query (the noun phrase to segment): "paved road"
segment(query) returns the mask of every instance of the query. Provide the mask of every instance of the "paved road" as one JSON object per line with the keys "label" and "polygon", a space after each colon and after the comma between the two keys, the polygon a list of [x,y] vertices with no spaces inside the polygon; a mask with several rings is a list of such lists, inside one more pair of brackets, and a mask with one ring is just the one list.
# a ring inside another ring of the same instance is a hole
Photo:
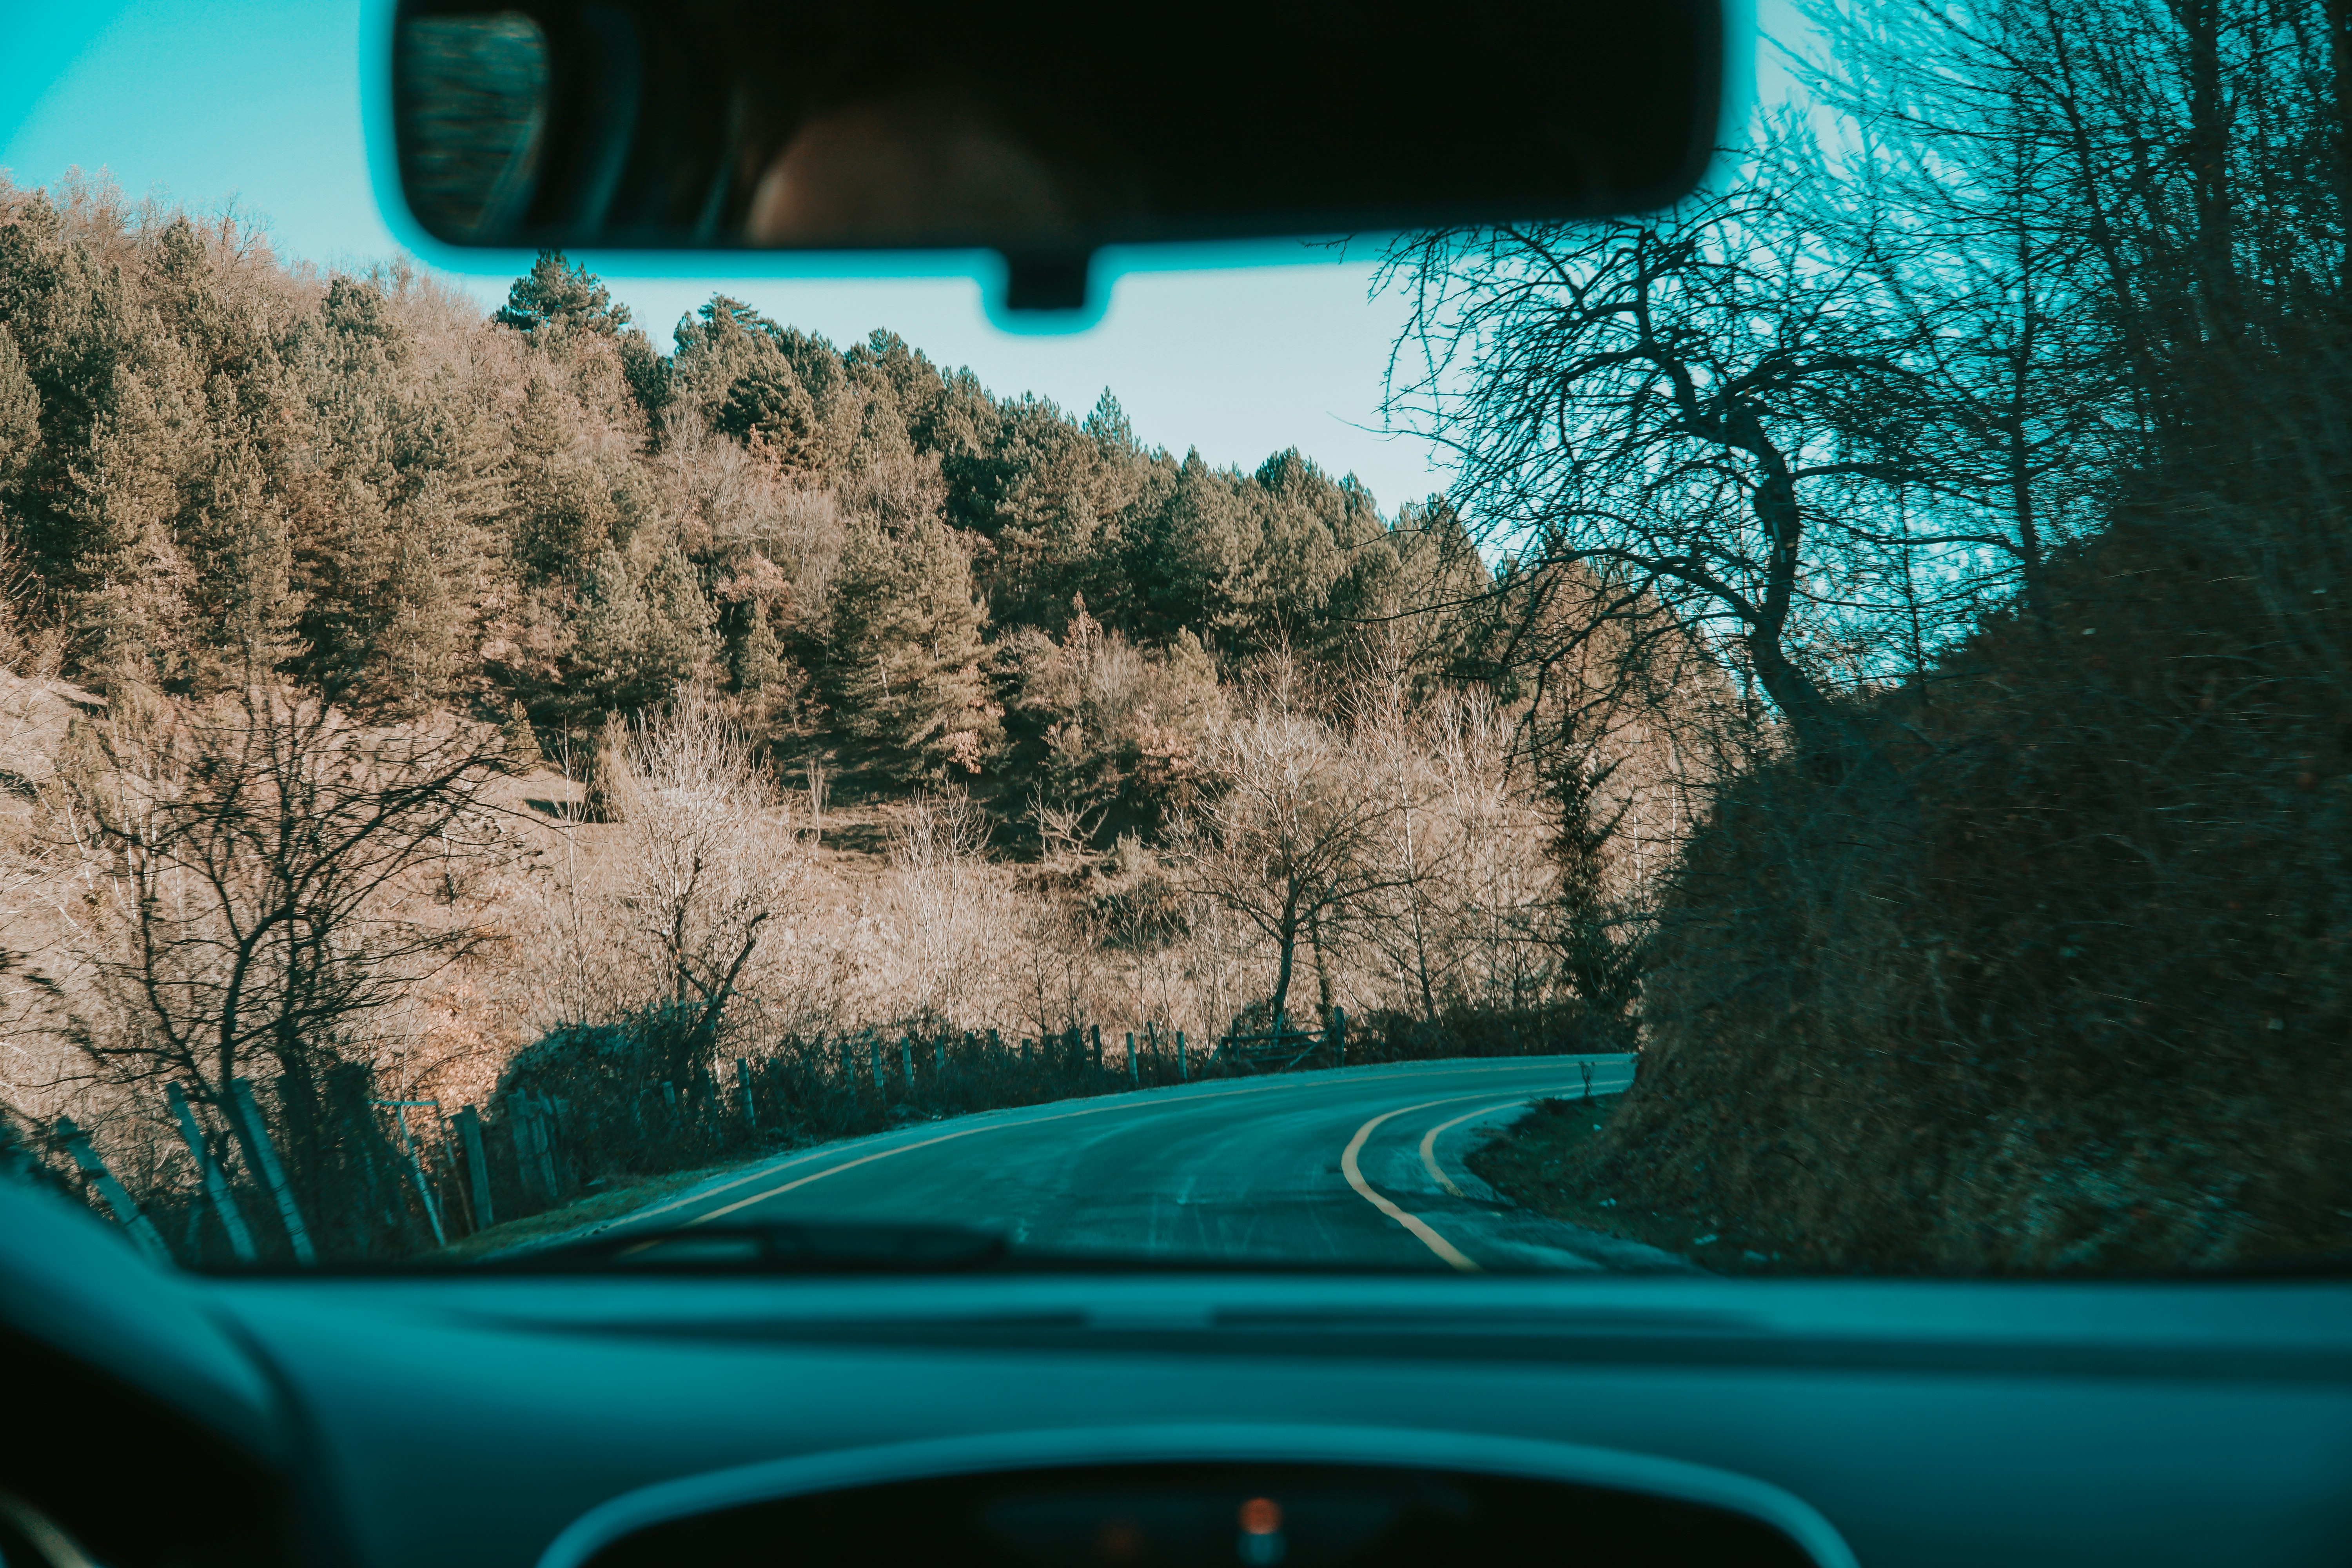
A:
{"label": "paved road", "polygon": [[1506,1203],[1462,1167],[1461,1155],[1536,1098],[1619,1092],[1632,1080],[1633,1058],[1609,1056],[1416,1063],[1190,1085],[931,1122],[772,1160],[629,1217],[614,1229],[783,1221],[968,1224],[1003,1230],[1019,1247],[1058,1254],[1139,1254],[1224,1260],[1351,1263],[1388,1269],[1687,1268],[1672,1256],[1540,1217]]}

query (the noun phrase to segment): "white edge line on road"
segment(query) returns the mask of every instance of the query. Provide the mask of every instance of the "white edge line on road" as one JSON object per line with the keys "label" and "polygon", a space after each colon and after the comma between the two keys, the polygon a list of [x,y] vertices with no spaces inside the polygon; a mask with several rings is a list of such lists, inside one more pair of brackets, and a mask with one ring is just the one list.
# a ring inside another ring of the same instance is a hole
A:
{"label": "white edge line on road", "polygon": [[[995,1121],[887,1149],[817,1171],[687,1220],[685,1226],[701,1225],[834,1174],[898,1154],[992,1131],[1135,1109],[1162,1108],[1201,1100],[1287,1089],[1292,1091],[1346,1081],[1351,1086],[1363,1080],[1334,1079],[1311,1084],[1274,1082],[1155,1100],[1123,1099],[1117,1104],[1100,1104],[1047,1115]],[[689,1203],[698,1202],[765,1174],[820,1157],[814,1152],[741,1178],[737,1181],[629,1215],[625,1223],[632,1223]],[[1492,1068],[1470,1070],[1524,1070],[1524,1066],[1504,1058]],[[1479,1096],[1455,1096],[1454,1100]]]}

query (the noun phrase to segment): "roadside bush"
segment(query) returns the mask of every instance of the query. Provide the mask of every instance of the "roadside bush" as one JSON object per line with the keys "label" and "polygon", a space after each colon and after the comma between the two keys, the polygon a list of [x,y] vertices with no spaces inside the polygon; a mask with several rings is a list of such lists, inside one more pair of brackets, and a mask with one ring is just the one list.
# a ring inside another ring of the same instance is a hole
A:
{"label": "roadside bush", "polygon": [[2342,506],[2352,449],[2331,422],[2351,387],[2335,345],[2304,345],[2294,362],[2205,372],[2210,400],[2197,444],[2135,479],[2108,531],[2052,567],[2033,595],[1987,622],[1925,679],[1870,700],[1853,720],[1892,769],[1825,783],[1816,759],[1781,758],[1727,785],[1690,847],[1661,921],[1646,984],[1647,1056],[1641,1079],[1576,1178],[1744,1225],[1805,1268],[1972,1272],[2216,1266],[2352,1247],[2352,1088],[2343,1040],[2352,1019],[2352,540]]}

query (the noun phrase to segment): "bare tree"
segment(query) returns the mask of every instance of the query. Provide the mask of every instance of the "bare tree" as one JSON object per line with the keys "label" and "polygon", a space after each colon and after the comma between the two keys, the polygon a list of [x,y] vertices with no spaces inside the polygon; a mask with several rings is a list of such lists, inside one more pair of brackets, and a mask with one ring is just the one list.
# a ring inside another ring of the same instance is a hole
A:
{"label": "bare tree", "polygon": [[484,793],[507,765],[495,728],[453,723],[383,732],[358,725],[323,699],[256,689],[201,705],[161,700],[89,729],[89,752],[60,773],[59,822],[89,874],[82,968],[102,1017],[79,1013],[71,1028],[88,1076],[125,1084],[166,1079],[217,1109],[243,1138],[245,1119],[228,1112],[235,1079],[266,1064],[302,1135],[312,1132],[329,1070],[383,1034],[378,1020],[435,973],[488,942],[488,878],[520,852]]}
{"label": "bare tree", "polygon": [[1269,1003],[1274,1027],[1284,1028],[1300,938],[1320,946],[1324,920],[1376,893],[1403,885],[1408,873],[1378,854],[1379,841],[1396,806],[1391,795],[1361,779],[1345,739],[1325,722],[1296,711],[1285,689],[1264,692],[1252,710],[1223,726],[1214,738],[1210,768],[1218,794],[1196,813],[1179,818],[1171,838],[1194,893],[1239,916],[1275,945],[1277,967]]}
{"label": "bare tree", "polygon": [[690,689],[630,727],[614,786],[626,844],[617,896],[649,962],[660,994],[688,1020],[674,1043],[673,1075],[702,1064],[716,1046],[728,1005],[738,994],[764,931],[801,881],[806,864],[795,832],[774,808],[773,792],[752,761],[746,738],[708,695]]}
{"label": "bare tree", "polygon": [[1017,927],[1019,936],[1017,993],[1026,1018],[1034,1022],[1041,1038],[1082,1026],[1101,977],[1104,935],[1102,920],[1079,900],[1043,890],[1022,906]]}
{"label": "bare tree", "polygon": [[[1523,595],[1528,626],[1541,625],[1559,591],[1593,596],[1585,620],[1657,621],[1693,632],[1761,685],[1802,746],[1831,763],[1866,754],[1806,656],[1807,642],[1846,618],[1891,613],[1885,566],[1896,542],[1879,496],[1908,477],[1908,432],[1900,416],[1916,404],[1917,374],[1906,359],[1907,324],[1890,317],[1848,234],[1830,245],[1802,221],[1811,162],[1778,147],[1742,190],[1703,197],[1655,221],[1438,232],[1398,241],[1382,276],[1412,295],[1413,316],[1391,363],[1390,417],[1433,435],[1452,454],[1460,478],[1454,494],[1488,543],[1513,557],[1497,593]],[[1974,547],[1973,538],[1937,538],[1912,546]],[[1571,563],[1589,570],[1576,578],[1536,572]]]}
{"label": "bare tree", "polygon": [[932,1026],[950,1026],[966,1016],[979,965],[984,962],[982,905],[988,891],[982,865],[991,824],[962,789],[951,787],[940,793],[919,793],[902,821],[892,858],[901,900],[902,961],[909,968],[911,1010]]}

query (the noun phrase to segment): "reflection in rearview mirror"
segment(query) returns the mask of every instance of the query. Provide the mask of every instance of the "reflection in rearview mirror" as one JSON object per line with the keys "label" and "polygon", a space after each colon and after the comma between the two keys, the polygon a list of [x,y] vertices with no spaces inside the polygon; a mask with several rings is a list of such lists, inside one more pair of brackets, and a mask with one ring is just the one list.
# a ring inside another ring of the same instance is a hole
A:
{"label": "reflection in rearview mirror", "polygon": [[545,128],[551,74],[545,36],[527,16],[509,11],[488,15],[411,17],[401,27],[398,50],[401,176],[411,208],[428,231],[452,241],[490,243],[518,228],[529,212]]}
{"label": "reflection in rearview mirror", "polygon": [[1721,75],[1720,0],[1468,0],[1442,11],[1385,0],[1210,1],[1179,14],[1110,14],[1066,0],[1020,9],[818,0],[406,0],[394,18],[393,126],[409,210],[435,237],[462,245],[691,247],[992,247],[1013,260],[1015,302],[1076,304],[1088,254],[1104,244],[1355,232],[1628,212],[1665,205],[1694,186],[1712,154]]}

